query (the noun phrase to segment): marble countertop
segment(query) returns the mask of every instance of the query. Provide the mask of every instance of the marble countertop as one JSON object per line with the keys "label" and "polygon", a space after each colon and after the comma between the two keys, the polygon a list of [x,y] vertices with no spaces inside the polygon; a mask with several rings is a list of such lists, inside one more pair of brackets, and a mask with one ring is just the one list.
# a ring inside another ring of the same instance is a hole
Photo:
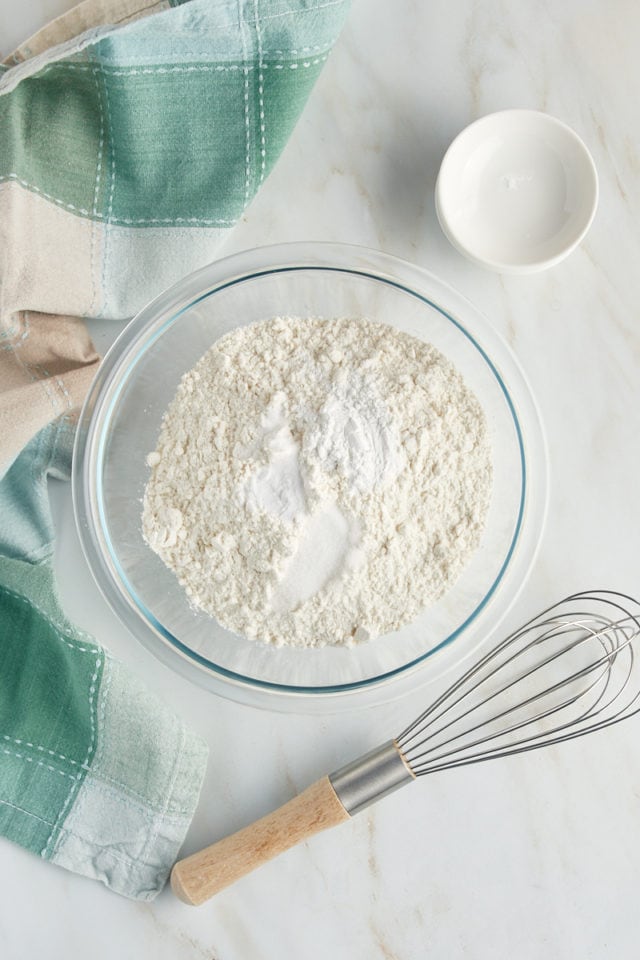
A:
{"label": "marble countertop", "polygon": [[[512,625],[571,590],[604,586],[639,593],[640,496],[640,124],[638,118],[640,7],[632,0],[565,0],[561,4],[462,0],[355,0],[350,18],[281,160],[225,247],[224,254],[263,243],[307,239],[337,240],[377,247],[426,267],[458,289],[488,316],[518,357],[538,401],[548,436],[551,476],[549,515],[539,555],[527,586],[509,617]],[[3,841],[0,883],[0,954],[5,960],[81,958],[91,935],[91,959],[228,960],[303,958],[406,960],[410,958],[554,960],[629,960],[638,956],[640,851],[640,719],[565,747],[434,776],[394,795],[334,832],[325,833],[255,873],[198,910],[182,905],[166,890],[151,904],[132,903]],[[61,593],[68,614],[131,665],[210,742],[211,760],[203,797],[185,848],[191,851],[263,814],[318,777],[391,736],[424,702],[419,692],[377,709],[333,716],[299,716],[262,712],[214,697],[172,674],[132,640],[102,600],[80,555],[68,485],[53,484]],[[476,117],[511,106],[546,110],[575,128],[592,151],[600,176],[600,207],[586,240],[566,261],[545,273],[520,278],[489,273],[461,258],[446,241],[436,221],[433,193],[439,162],[454,135]],[[73,4],[64,0],[0,1],[0,53]],[[102,350],[115,331],[109,323],[95,333]]]}

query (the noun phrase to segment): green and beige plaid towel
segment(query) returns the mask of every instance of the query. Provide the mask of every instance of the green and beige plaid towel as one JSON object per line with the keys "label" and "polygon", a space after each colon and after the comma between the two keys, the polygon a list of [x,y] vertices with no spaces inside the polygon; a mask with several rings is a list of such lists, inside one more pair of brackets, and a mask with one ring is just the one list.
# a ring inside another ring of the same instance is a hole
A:
{"label": "green and beige plaid towel", "polygon": [[0,706],[0,833],[44,858],[102,882],[125,895],[149,900],[162,888],[193,815],[206,765],[206,746],[97,643],[68,622],[57,600],[52,569],[53,535],[47,497],[47,476],[68,477],[75,415],[99,362],[81,317],[128,318],[169,283],[210,260],[273,166],[332,47],[346,14],[348,0],[161,0],[86,0],[20,47],[0,68]]}

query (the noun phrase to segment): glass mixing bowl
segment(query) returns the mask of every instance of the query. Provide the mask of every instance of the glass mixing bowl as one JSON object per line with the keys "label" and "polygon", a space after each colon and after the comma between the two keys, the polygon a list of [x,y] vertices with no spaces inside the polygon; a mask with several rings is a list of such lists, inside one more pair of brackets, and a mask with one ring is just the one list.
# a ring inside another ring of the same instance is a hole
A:
{"label": "glass mixing bowl", "polygon": [[[523,585],[540,539],[546,505],[547,457],[539,416],[529,388],[511,352],[488,323],[466,299],[425,271],[388,255],[353,246],[304,242],[257,249],[221,260],[185,278],[146,307],[129,324],[104,359],[84,407],[76,442],[73,476],[75,514],[83,549],[100,590],[130,631],[169,666],[215,692],[246,703],[278,709],[330,709],[388,699],[421,682],[440,676],[493,630]],[[219,337],[239,326],[280,315],[325,317],[361,316],[380,321],[433,344],[458,368],[484,409],[491,436],[494,477],[491,503],[481,543],[452,589],[403,629],[353,647],[275,648],[234,635],[207,614],[193,610],[175,576],[144,542],[141,531],[141,501],[149,472],[144,458],[155,448],[161,420],[181,378]]]}

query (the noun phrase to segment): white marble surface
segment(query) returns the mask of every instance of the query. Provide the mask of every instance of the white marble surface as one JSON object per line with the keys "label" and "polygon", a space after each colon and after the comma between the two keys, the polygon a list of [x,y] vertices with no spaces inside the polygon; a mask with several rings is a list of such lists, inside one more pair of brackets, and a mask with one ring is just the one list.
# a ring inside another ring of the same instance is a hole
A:
{"label": "white marble surface", "polygon": [[[640,123],[638,118],[640,7],[632,0],[566,0],[562,3],[488,0],[354,0],[352,17],[279,164],[228,243],[225,253],[263,243],[299,239],[341,240],[374,246],[424,265],[472,299],[509,341],[530,379],[546,423],[551,461],[551,496],[548,522],[537,564],[511,622],[573,589],[606,585],[638,593],[640,525]],[[167,890],[152,904],[135,904],[0,842],[0,955],[8,960],[34,957],[157,960],[234,960],[304,958],[531,960],[631,960],[639,954],[638,880],[640,875],[640,720],[566,747],[430,778],[392,797],[350,823],[291,852],[196,910],[179,904]],[[567,261],[543,274],[523,278],[499,277],[465,261],[447,244],[436,222],[432,192],[439,162],[451,138],[473,118],[498,109],[517,106],[546,110],[575,127],[591,149],[600,175],[601,206],[586,241]],[[63,597],[69,613],[134,667],[211,742],[211,763],[205,791],[187,845],[189,850],[233,830],[395,731],[422,703],[420,695],[362,714],[305,718],[260,712],[212,697],[169,673],[128,636],[102,601],[79,554],[68,485],[53,490],[59,529],[58,559]],[[2,53],[70,4],[68,0],[0,1],[0,49]]]}

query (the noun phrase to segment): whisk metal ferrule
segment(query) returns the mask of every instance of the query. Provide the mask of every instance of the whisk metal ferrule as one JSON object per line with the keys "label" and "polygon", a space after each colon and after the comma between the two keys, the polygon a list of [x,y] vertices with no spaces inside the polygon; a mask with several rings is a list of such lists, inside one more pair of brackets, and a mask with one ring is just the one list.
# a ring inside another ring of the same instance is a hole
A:
{"label": "whisk metal ferrule", "polygon": [[330,775],[329,779],[344,809],[352,816],[376,801],[415,779],[414,774],[403,758],[395,740],[390,740]]}

